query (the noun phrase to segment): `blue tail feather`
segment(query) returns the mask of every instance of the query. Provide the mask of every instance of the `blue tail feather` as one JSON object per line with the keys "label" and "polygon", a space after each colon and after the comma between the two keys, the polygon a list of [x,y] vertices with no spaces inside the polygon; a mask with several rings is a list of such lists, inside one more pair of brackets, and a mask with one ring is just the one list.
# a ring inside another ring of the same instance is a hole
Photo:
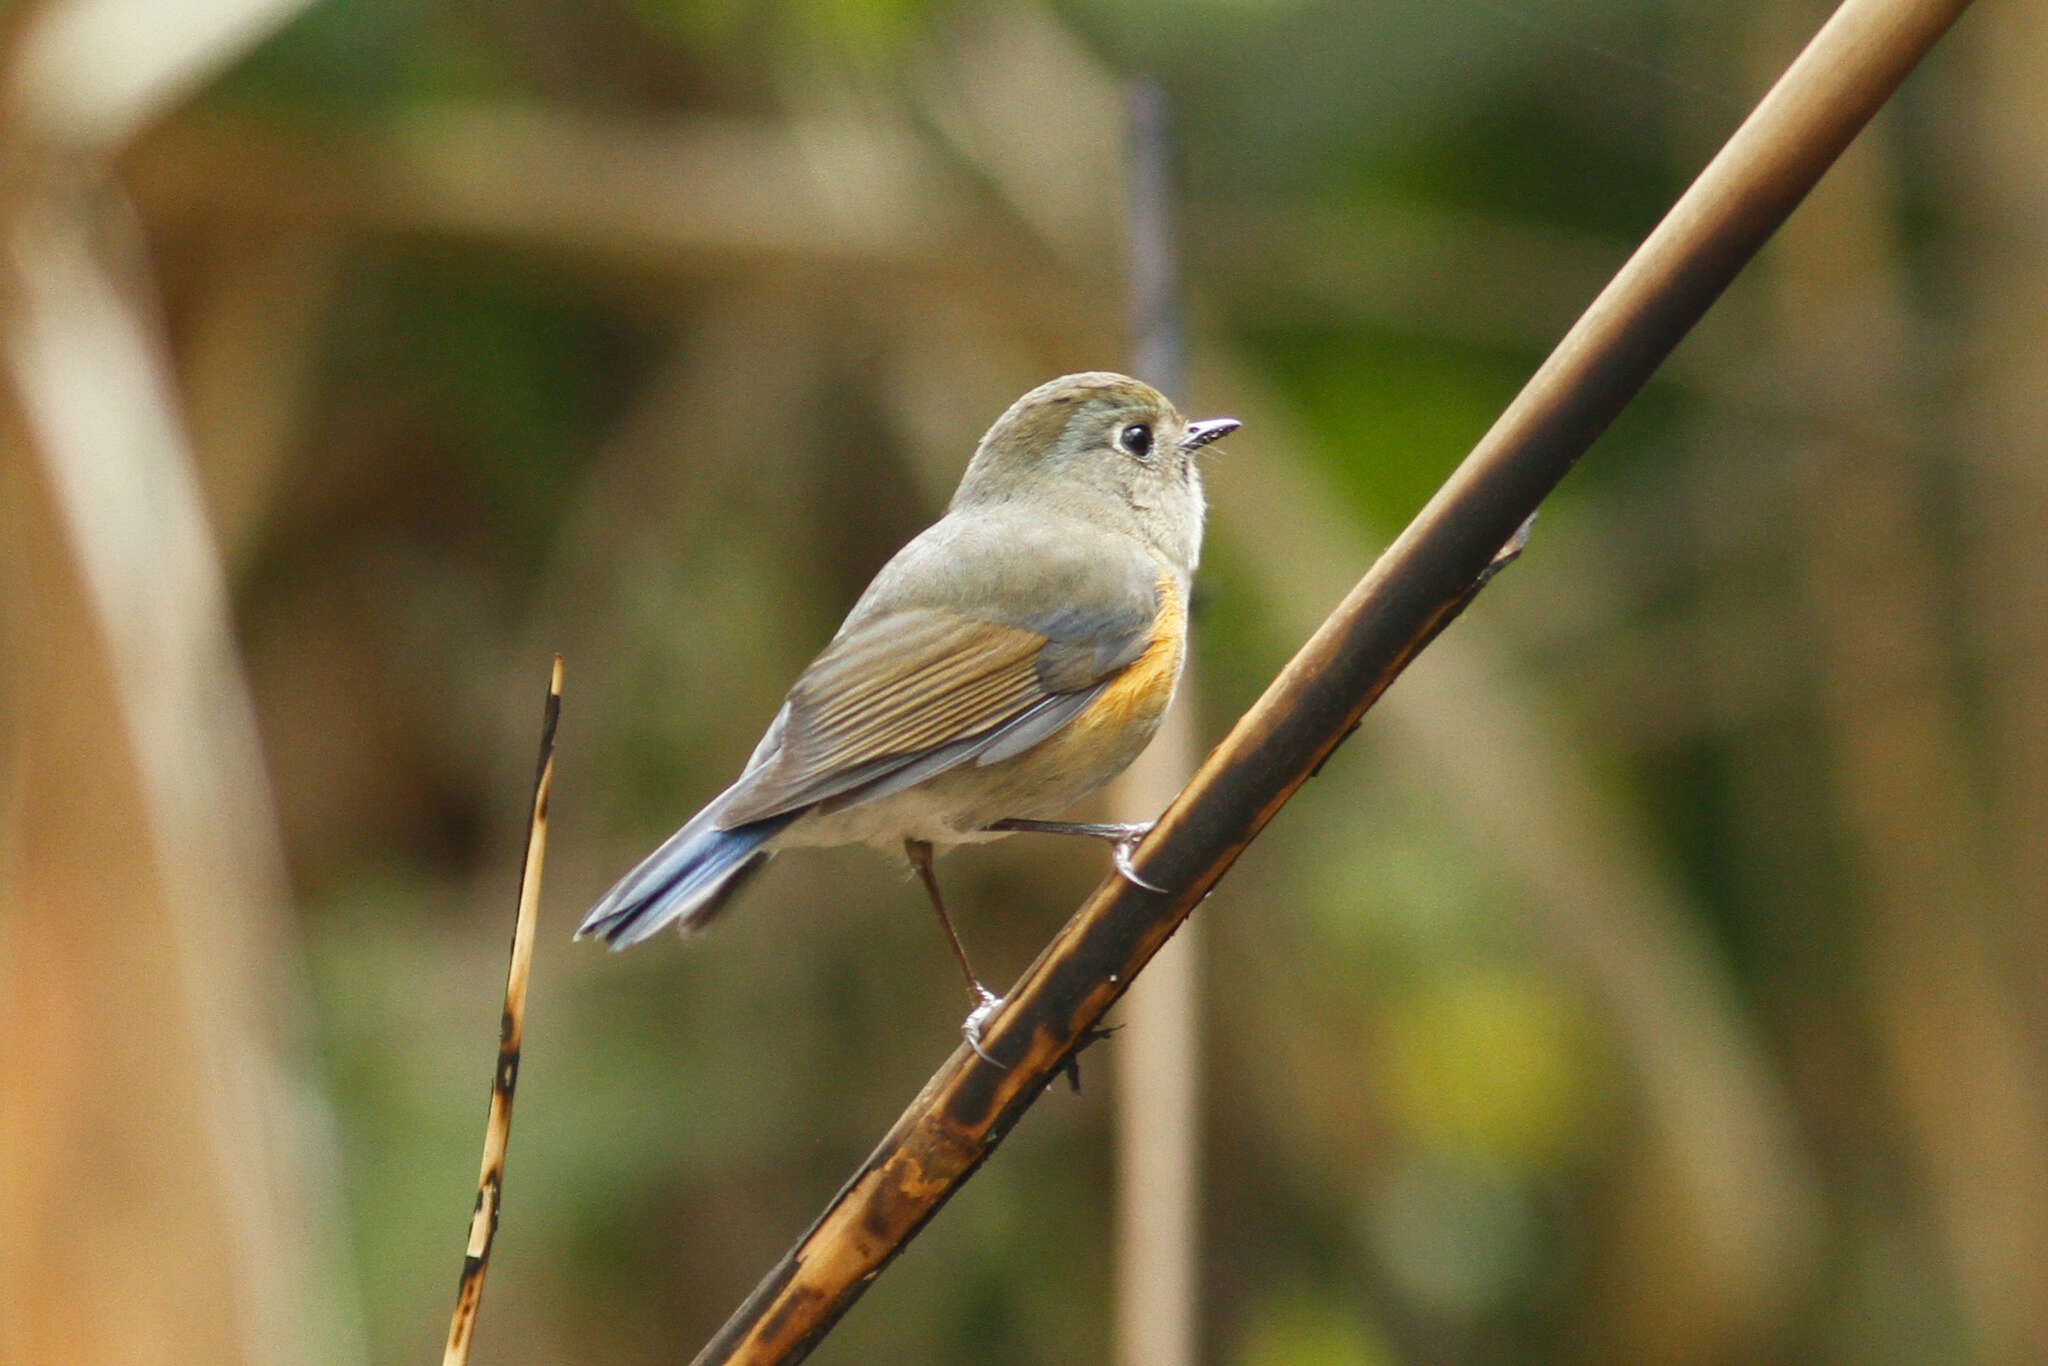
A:
{"label": "blue tail feather", "polygon": [[651,936],[677,920],[685,932],[700,928],[718,913],[745,875],[757,869],[769,855],[761,847],[795,818],[795,813],[768,818],[725,831],[716,827],[717,803],[692,819],[626,875],[588,913],[576,937],[603,937],[612,949],[624,948]]}

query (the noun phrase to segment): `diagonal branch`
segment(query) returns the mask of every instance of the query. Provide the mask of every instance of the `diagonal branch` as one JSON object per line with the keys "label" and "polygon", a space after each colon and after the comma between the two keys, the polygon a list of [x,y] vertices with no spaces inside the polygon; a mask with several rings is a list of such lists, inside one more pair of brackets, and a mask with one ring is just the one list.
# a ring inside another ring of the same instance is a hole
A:
{"label": "diagonal branch", "polygon": [[1088,1043],[1105,1011],[1285,802],[1337,747],[1410,660],[1472,600],[1492,559],[1961,12],[1968,0],[1848,0],[1598,298],[1458,470],[1332,614],[1191,780],[1137,854],[1146,881],[1175,890],[1157,895],[1115,876],[1101,885],[1028,970],[983,1038],[995,1066],[960,1048],[935,1075],[809,1232],[785,1255],[696,1359],[698,1366],[799,1362],[1000,1141],[1053,1078]]}

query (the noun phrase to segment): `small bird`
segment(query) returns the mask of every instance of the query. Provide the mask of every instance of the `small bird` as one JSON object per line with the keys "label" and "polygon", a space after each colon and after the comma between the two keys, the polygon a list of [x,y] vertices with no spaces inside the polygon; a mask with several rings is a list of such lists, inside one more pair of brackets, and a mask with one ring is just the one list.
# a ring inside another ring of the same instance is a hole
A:
{"label": "small bird", "polygon": [[779,850],[864,842],[907,858],[925,886],[975,1002],[962,1031],[978,1053],[980,1028],[1002,1003],[976,979],[931,870],[935,852],[1020,831],[1089,835],[1112,840],[1116,867],[1143,887],[1129,852],[1151,825],[1069,823],[1051,819],[1119,774],[1149,743],[1174,693],[1185,659],[1187,600],[1201,544],[1205,506],[1196,453],[1241,425],[1231,417],[1189,422],[1155,388],[1123,375],[1096,371],[1056,378],[1019,398],[982,437],[945,515],[902,548],[879,572],[822,653],[798,678],[738,779],[609,890],[577,930],[622,949],[675,922],[687,933],[709,925],[743,882]]}

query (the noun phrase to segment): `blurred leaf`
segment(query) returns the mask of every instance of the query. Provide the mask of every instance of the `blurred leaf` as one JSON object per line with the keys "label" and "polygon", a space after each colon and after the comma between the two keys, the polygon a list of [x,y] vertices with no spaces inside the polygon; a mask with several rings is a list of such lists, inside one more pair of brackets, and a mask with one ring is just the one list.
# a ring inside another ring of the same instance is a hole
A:
{"label": "blurred leaf", "polygon": [[1397,997],[1386,1010],[1383,1080],[1395,1111],[1419,1143],[1482,1154],[1516,1173],[1534,1173],[1579,1153],[1600,1107],[1599,1056],[1591,1027],[1556,986],[1530,973],[1486,968],[1449,974]]}
{"label": "blurred leaf", "polygon": [[1347,1303],[1292,1293],[1267,1298],[1253,1305],[1231,1361],[1237,1366],[1395,1366],[1397,1359]]}

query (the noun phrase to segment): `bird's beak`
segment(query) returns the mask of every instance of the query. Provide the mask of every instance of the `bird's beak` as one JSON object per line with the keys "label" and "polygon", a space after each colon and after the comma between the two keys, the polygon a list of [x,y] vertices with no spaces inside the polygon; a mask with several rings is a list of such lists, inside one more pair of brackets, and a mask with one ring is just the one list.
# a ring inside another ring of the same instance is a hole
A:
{"label": "bird's beak", "polygon": [[1197,421],[1188,424],[1181,446],[1183,451],[1190,452],[1233,433],[1242,425],[1238,419],[1224,417]]}

